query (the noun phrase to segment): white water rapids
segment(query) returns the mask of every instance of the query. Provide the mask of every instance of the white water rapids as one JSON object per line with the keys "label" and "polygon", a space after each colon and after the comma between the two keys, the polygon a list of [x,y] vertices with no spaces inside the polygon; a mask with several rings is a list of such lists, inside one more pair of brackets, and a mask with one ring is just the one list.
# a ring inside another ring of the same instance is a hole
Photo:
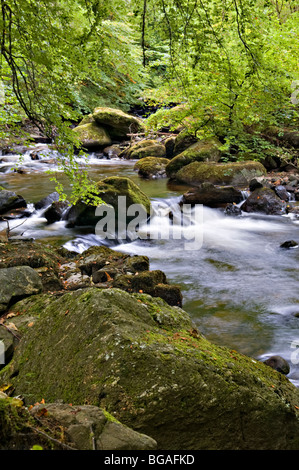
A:
{"label": "white water rapids", "polygon": [[[183,306],[206,337],[218,344],[232,348],[257,359],[262,360],[274,354],[279,354],[289,362],[291,369],[288,377],[299,386],[299,296],[299,248],[286,250],[279,247],[283,242],[294,239],[299,243],[299,219],[293,219],[289,216],[263,216],[243,213],[241,217],[226,216],[223,210],[204,207],[199,218],[184,218],[185,226],[181,225],[181,210],[178,203],[183,190],[177,191],[168,188],[166,180],[141,181],[133,170],[134,162],[100,160],[90,156],[97,161],[93,170],[99,179],[109,175],[127,176],[133,179],[151,199],[154,212],[150,225],[151,239],[143,239],[119,245],[111,244],[117,250],[132,254],[140,254],[149,256],[151,270],[160,269],[166,273],[169,282],[180,285],[184,301]],[[90,246],[103,243],[110,245],[109,240],[101,240],[86,228],[78,229],[67,228],[64,221],[48,225],[42,211],[35,211],[31,204],[32,215],[27,219],[9,221],[11,228],[16,227],[12,234],[37,239],[45,239],[81,253]],[[38,175],[4,173],[2,164],[2,172],[9,189],[15,190],[30,202],[35,202],[51,192],[47,177],[42,175],[43,169],[48,168],[47,163],[27,161],[31,165],[41,170]],[[5,222],[0,222],[0,230],[6,227]],[[148,233],[149,226],[144,226],[144,234]]]}

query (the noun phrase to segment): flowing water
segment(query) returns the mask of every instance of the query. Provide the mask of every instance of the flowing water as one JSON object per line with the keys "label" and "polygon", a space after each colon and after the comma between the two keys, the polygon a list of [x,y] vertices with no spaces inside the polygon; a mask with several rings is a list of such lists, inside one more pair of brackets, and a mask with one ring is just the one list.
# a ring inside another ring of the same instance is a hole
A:
{"label": "flowing water", "polygon": [[[299,240],[299,221],[288,216],[278,216],[244,215],[240,217],[229,217],[220,209],[203,208],[200,218],[182,226],[178,221],[181,217],[181,210],[178,203],[186,187],[170,185],[165,179],[146,181],[140,179],[133,169],[134,162],[129,161],[97,159],[93,154],[90,158],[90,173],[97,180],[110,175],[127,176],[134,180],[151,199],[154,212],[150,226],[152,240],[144,239],[118,245],[117,250],[132,254],[141,254],[149,256],[151,269],[160,269],[166,273],[169,282],[180,285],[184,299],[183,308],[188,312],[203,334],[215,343],[232,348],[262,361],[274,353],[283,356],[290,364],[291,369],[289,377],[295,385],[299,386],[299,311],[299,293],[298,289],[299,271],[299,248],[285,250],[279,247],[286,240]],[[63,245],[68,248],[80,252],[92,245],[104,242],[86,229],[67,229],[63,221],[48,226],[41,211],[35,212],[32,205],[32,215],[14,233]],[[40,162],[33,165],[32,173],[20,174],[6,170],[3,174],[1,184],[15,191],[32,203],[37,201],[55,189],[45,171],[50,165]],[[19,225],[21,221],[13,221],[10,226]],[[173,218],[168,218],[170,210]]]}

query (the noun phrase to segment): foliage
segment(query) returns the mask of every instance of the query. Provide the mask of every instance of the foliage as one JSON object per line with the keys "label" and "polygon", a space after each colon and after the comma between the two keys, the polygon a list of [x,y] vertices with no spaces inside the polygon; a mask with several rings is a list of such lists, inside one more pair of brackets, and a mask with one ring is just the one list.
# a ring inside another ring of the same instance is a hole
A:
{"label": "foliage", "polygon": [[57,0],[36,2],[32,0],[0,0],[1,7],[0,20],[0,80],[0,138],[11,134],[14,126],[27,117],[56,143],[61,154],[59,164],[70,180],[76,194],[84,194],[91,183],[76,163],[73,150],[79,145],[70,126],[98,106],[109,106],[127,110],[141,97],[150,104],[158,105],[164,109],[148,119],[148,127],[157,129],[168,124],[173,131],[182,125],[199,138],[217,135],[223,143],[223,149],[229,156],[237,147],[241,154],[248,151],[253,153],[267,145],[258,136],[268,126],[285,124],[289,126],[298,122],[298,107],[290,98],[294,93],[293,84],[299,79],[298,64],[298,37],[299,9],[293,0],[142,0]]}
{"label": "foliage", "polygon": [[78,121],[83,113],[89,113],[95,105],[99,106],[104,103],[120,107],[129,107],[139,90],[139,69],[141,53],[135,45],[133,33],[128,22],[122,20],[122,9],[127,3],[123,0],[113,1],[108,3],[98,0],[59,0],[34,2],[33,0],[1,0],[0,31],[0,48],[1,52],[0,75],[2,86],[2,103],[0,103],[0,125],[2,129],[1,136],[5,137],[6,127],[20,121],[19,109],[45,134],[54,140],[60,153],[59,163],[69,178],[74,190],[78,190],[81,195],[90,184],[89,179],[79,171],[74,154],[74,148],[78,147],[78,141],[71,130],[71,123]]}
{"label": "foliage", "polygon": [[[155,98],[165,105],[169,103],[185,103],[185,106],[176,107],[174,115],[174,128],[180,122],[184,122],[192,133],[200,137],[211,133],[219,136],[227,145],[246,133],[257,134],[270,125],[286,122],[290,125],[298,119],[296,107],[291,101],[292,83],[298,79],[298,29],[299,11],[291,8],[291,3],[283,1],[278,6],[278,2],[253,0],[213,1],[160,0],[159,5],[163,15],[164,31],[169,40],[170,56],[167,68],[167,76],[163,87],[158,90],[154,90]],[[162,125],[165,120],[165,113],[161,112],[148,120],[149,127]],[[151,90],[147,90],[145,96],[153,95]],[[187,114],[193,117],[186,123]]]}

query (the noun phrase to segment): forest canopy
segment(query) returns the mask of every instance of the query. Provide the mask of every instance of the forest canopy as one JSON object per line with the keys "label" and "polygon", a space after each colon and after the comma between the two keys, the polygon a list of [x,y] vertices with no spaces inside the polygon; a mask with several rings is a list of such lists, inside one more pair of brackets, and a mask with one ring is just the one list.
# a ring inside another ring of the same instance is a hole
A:
{"label": "forest canopy", "polygon": [[125,0],[55,0],[51,1],[15,0],[1,0],[0,33],[1,60],[0,65],[0,131],[2,137],[8,136],[14,123],[19,123],[22,115],[30,120],[61,147],[61,153],[68,159],[76,140],[70,128],[71,123],[77,122],[97,106],[110,106],[128,111],[142,100],[161,108],[149,118],[147,124],[152,130],[168,124],[173,130],[180,122],[188,122],[188,129],[198,137],[213,135],[221,137],[224,150],[237,145],[246,152],[261,144],[258,137],[248,139],[248,135],[270,126],[283,124],[294,125],[298,119],[297,92],[299,88],[298,43],[299,6],[296,0]]}

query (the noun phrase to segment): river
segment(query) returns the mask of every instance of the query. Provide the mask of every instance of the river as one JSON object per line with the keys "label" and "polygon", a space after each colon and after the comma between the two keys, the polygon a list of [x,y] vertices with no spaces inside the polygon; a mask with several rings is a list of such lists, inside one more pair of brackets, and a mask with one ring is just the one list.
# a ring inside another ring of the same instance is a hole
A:
{"label": "river", "polygon": [[[175,221],[179,210],[178,201],[187,188],[183,186],[170,185],[166,179],[146,181],[139,178],[133,168],[135,162],[116,159],[99,159],[91,154],[89,173],[98,180],[111,175],[130,177],[151,199],[155,214],[151,226],[154,234],[161,234],[160,239],[138,240],[116,246],[117,250],[133,254],[141,254],[149,256],[151,269],[160,269],[166,273],[169,282],[180,285],[184,297],[183,307],[190,315],[202,333],[213,342],[236,350],[259,360],[264,360],[275,353],[282,356],[290,363],[289,379],[299,387],[299,249],[282,250],[279,245],[287,240],[299,240],[299,222],[287,216],[244,215],[240,217],[225,216],[223,210],[204,207],[201,220],[182,229]],[[81,252],[90,246],[101,242],[85,228],[77,229],[66,228],[64,221],[48,225],[40,212],[34,212],[14,233],[60,245]],[[7,164],[2,164],[1,184],[23,196],[27,201],[34,203],[54,190],[54,185],[45,172],[50,164],[28,161],[29,174],[21,174],[11,171]],[[175,228],[182,236],[175,239],[163,236]],[[198,240],[198,247],[189,245],[192,235]],[[170,206],[174,217],[172,223],[167,214]],[[10,226],[18,225],[21,221],[13,221]]]}

